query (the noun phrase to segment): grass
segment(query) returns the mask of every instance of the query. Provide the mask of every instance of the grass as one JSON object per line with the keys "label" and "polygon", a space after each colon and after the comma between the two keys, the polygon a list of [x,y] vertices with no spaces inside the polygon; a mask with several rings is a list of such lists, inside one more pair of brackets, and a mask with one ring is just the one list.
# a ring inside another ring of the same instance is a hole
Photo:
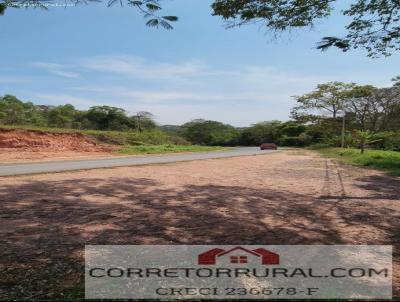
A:
{"label": "grass", "polygon": [[326,148],[316,150],[323,155],[329,157],[337,158],[343,162],[354,165],[375,168],[386,172],[390,175],[395,176],[400,176],[400,152],[392,151],[370,150],[366,150],[364,154],[360,154],[360,150],[356,149],[327,148]]}
{"label": "grass", "polygon": [[177,138],[169,135],[163,131],[157,129],[140,132],[131,130],[129,131],[111,131],[89,130],[82,130],[26,126],[12,126],[0,125],[0,129],[21,129],[33,131],[52,133],[61,133],[68,134],[79,133],[90,137],[100,143],[122,146],[118,153],[127,155],[136,154],[157,154],[168,153],[191,152],[201,152],[226,150],[226,148],[220,147],[191,145],[182,138]]}
{"label": "grass", "polygon": [[162,145],[150,145],[130,146],[126,146],[119,150],[119,153],[128,155],[131,154],[155,154],[168,153],[191,152],[199,152],[216,151],[220,151],[226,149],[222,147],[205,146],[191,145],[180,145],[164,144]]}
{"label": "grass", "polygon": [[173,144],[175,139],[163,131],[157,129],[140,132],[132,130],[124,131],[111,131],[89,130],[66,129],[58,128],[39,127],[29,126],[12,126],[0,125],[0,128],[7,129],[22,129],[32,131],[44,132],[51,133],[65,133],[69,134],[78,133],[86,135],[90,137],[100,143],[103,143],[117,145],[145,145],[147,144],[154,145]]}

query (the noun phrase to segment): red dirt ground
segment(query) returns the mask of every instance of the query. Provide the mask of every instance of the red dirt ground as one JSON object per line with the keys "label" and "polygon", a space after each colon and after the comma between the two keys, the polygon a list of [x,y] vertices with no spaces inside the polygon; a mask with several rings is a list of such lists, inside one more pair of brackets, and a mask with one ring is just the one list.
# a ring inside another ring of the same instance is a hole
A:
{"label": "red dirt ground", "polygon": [[309,152],[303,153],[285,151],[265,155],[170,164],[73,172],[32,176],[0,178],[0,266],[3,272],[0,276],[0,300],[11,299],[45,299],[64,298],[70,287],[75,289],[74,297],[82,297],[83,279],[83,252],[85,244],[321,244],[388,244],[394,246],[394,294],[400,297],[400,179],[389,177],[376,171],[342,165]]}
{"label": "red dirt ground", "polygon": [[47,159],[73,159],[110,155],[110,152],[116,149],[112,146],[102,145],[97,143],[83,134],[77,133],[51,133],[39,131],[16,129],[17,130],[0,129],[0,163],[16,162]]}

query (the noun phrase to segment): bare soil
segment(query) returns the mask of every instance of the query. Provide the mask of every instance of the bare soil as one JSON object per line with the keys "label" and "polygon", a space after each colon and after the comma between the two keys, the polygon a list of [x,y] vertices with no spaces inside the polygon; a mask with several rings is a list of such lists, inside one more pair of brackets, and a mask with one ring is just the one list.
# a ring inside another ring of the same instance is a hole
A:
{"label": "bare soil", "polygon": [[[63,298],[70,287],[83,289],[83,250],[85,244],[389,244],[394,246],[394,293],[399,298],[400,272],[399,242],[400,238],[400,179],[386,176],[379,172],[342,165],[309,152],[284,151],[279,153],[246,157],[197,161],[182,163],[73,172],[32,176],[0,178],[0,266],[3,272],[0,276],[0,301],[7,298],[22,299],[40,299]],[[82,297],[82,291],[78,291],[78,296]]]}
{"label": "bare soil", "polygon": [[52,133],[33,130],[11,129],[0,129],[0,163],[18,162],[35,160],[62,159],[76,159],[90,157],[107,156],[117,148],[107,145],[99,144],[90,138],[80,133]]}

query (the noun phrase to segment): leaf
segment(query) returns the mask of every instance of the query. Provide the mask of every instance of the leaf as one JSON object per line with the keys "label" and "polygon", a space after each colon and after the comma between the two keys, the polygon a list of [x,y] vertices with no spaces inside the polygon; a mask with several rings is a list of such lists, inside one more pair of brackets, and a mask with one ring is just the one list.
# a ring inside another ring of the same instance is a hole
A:
{"label": "leaf", "polygon": [[160,23],[162,27],[168,30],[172,30],[173,28],[167,21],[163,20],[161,20]]}
{"label": "leaf", "polygon": [[319,43],[317,47],[317,49],[324,51],[333,46],[338,48],[344,51],[348,50],[349,46],[349,41],[335,37],[324,37]]}
{"label": "leaf", "polygon": [[129,1],[129,4],[135,6],[139,6],[143,5],[143,2],[141,1]]}
{"label": "leaf", "polygon": [[119,1],[117,0],[109,0],[107,6],[109,7],[115,4],[115,2]]}
{"label": "leaf", "polygon": [[2,3],[0,3],[0,15],[3,15],[6,8],[6,5]]}
{"label": "leaf", "polygon": [[151,3],[147,3],[146,5],[147,9],[151,10],[149,11],[154,11],[162,9],[161,8],[161,7],[155,4]]}
{"label": "leaf", "polygon": [[178,17],[174,16],[163,16],[162,18],[171,22],[175,22],[178,21]]}
{"label": "leaf", "polygon": [[150,19],[146,24],[147,26],[152,27],[156,27],[160,24],[159,23],[158,19]]}

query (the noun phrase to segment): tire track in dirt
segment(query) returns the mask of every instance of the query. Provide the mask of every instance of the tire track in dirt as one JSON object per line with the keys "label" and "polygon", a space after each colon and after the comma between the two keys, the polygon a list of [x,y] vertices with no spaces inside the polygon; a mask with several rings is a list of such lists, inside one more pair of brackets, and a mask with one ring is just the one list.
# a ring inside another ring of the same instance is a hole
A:
{"label": "tire track in dirt", "polygon": [[[320,209],[319,215],[316,215],[314,220],[305,226],[305,231],[311,231],[314,227],[318,225],[321,219],[328,219],[329,215],[334,212],[334,210],[338,208],[339,204],[347,198],[346,190],[344,184],[342,175],[340,169],[335,161],[325,158],[324,161],[324,180],[323,184],[321,188],[321,194],[317,200],[309,204],[313,208],[319,213],[318,209]],[[293,244],[301,243],[299,242],[303,239],[297,239],[299,240],[294,240]]]}

